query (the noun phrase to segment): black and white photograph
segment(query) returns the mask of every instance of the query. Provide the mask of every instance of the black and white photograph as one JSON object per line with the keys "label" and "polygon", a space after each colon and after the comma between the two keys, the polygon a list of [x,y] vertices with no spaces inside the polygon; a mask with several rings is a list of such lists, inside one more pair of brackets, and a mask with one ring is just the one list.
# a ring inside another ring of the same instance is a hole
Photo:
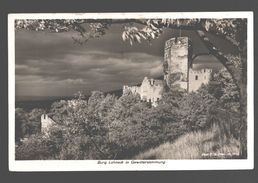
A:
{"label": "black and white photograph", "polygon": [[215,169],[253,169],[253,55],[253,17],[252,12],[170,13],[100,13],[10,14],[8,18],[9,70],[9,163],[11,170],[22,171],[47,170],[152,170]]}

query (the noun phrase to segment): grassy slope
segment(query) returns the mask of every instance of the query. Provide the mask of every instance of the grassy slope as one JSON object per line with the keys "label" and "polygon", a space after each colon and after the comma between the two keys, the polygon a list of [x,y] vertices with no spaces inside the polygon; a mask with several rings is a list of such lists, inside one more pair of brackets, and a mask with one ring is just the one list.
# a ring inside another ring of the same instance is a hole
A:
{"label": "grassy slope", "polygon": [[[238,141],[232,137],[228,138],[224,137],[220,137],[219,128],[214,126],[207,131],[191,132],[180,137],[172,143],[171,142],[167,142],[155,148],[153,148],[134,157],[134,159],[202,159],[207,158],[211,159],[218,158],[236,158],[239,151],[239,141]],[[216,156],[209,154],[211,153],[216,153]],[[206,156],[201,154],[206,153]]]}

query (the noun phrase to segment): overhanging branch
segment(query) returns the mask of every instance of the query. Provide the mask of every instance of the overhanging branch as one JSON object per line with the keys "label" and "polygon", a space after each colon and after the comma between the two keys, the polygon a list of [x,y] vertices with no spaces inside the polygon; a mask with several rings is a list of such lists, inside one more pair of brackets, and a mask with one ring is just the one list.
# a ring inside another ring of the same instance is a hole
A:
{"label": "overhanging branch", "polygon": [[207,53],[201,53],[193,54],[192,59],[193,60],[200,56],[210,55],[212,54],[205,52]]}
{"label": "overhanging branch", "polygon": [[204,31],[198,30],[196,32],[199,37],[211,54],[217,58],[228,71],[231,74],[232,78],[237,85],[238,85],[239,81],[241,81],[241,75],[237,68],[224,56],[222,52],[221,52],[216,48],[214,44],[213,45],[207,36],[206,38]]}
{"label": "overhanging branch", "polygon": [[[239,47],[240,43],[231,37],[227,35],[221,33],[217,31],[211,30],[207,31],[205,27],[205,23],[206,19],[202,19],[201,21],[197,21],[193,23],[189,24],[185,23],[176,24],[172,24],[166,25],[162,23],[157,24],[159,25],[154,25],[158,28],[168,28],[182,30],[195,30],[193,31],[200,30],[206,32],[208,32],[229,42],[235,47],[239,50]],[[84,23],[96,23],[103,22],[111,24],[115,24],[132,23],[136,23],[142,25],[148,25],[147,20],[148,19],[106,19],[100,20],[92,19],[88,19],[83,22]]]}

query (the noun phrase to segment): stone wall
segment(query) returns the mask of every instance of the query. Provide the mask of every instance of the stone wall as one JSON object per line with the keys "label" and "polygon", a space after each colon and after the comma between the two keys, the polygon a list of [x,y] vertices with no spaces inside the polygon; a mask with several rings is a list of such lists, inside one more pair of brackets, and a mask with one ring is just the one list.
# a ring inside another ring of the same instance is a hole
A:
{"label": "stone wall", "polygon": [[130,93],[134,94],[140,93],[140,87],[136,86],[132,86],[124,85],[123,88],[123,94],[127,93],[128,92],[132,92]]}
{"label": "stone wall", "polygon": [[149,78],[145,77],[142,83],[140,90],[140,95],[142,100],[144,101],[151,102],[153,106],[156,106],[158,101],[162,98],[163,88],[163,81],[161,80],[147,79]]}
{"label": "stone wall", "polygon": [[205,69],[197,70],[189,69],[189,92],[196,91],[200,88],[202,84],[208,84],[210,77],[211,77],[212,69]]}
{"label": "stone wall", "polygon": [[145,77],[142,82],[141,86],[137,87],[138,86],[124,86],[123,89],[123,94],[124,94],[129,91],[130,91],[134,94],[139,94],[141,98],[142,102],[143,101],[151,102],[153,106],[157,106],[158,101],[162,98],[163,88],[164,88],[162,80],[149,79],[146,77]]}

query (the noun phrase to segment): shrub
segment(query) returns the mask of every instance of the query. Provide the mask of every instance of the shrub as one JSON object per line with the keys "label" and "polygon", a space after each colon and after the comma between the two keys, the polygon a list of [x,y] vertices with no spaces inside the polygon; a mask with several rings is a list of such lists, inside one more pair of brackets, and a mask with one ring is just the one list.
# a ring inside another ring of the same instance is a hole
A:
{"label": "shrub", "polygon": [[190,131],[202,129],[207,127],[208,123],[209,109],[215,105],[216,105],[217,101],[215,98],[204,90],[201,90],[197,92],[192,92],[187,95],[183,96],[179,104],[179,116],[180,116],[183,123],[188,126]]}
{"label": "shrub", "polygon": [[55,159],[55,156],[58,152],[57,145],[53,140],[43,136],[39,134],[35,135],[32,135],[32,136],[28,138],[28,140],[24,142],[16,148],[15,155],[17,160],[38,160],[51,159]]}

